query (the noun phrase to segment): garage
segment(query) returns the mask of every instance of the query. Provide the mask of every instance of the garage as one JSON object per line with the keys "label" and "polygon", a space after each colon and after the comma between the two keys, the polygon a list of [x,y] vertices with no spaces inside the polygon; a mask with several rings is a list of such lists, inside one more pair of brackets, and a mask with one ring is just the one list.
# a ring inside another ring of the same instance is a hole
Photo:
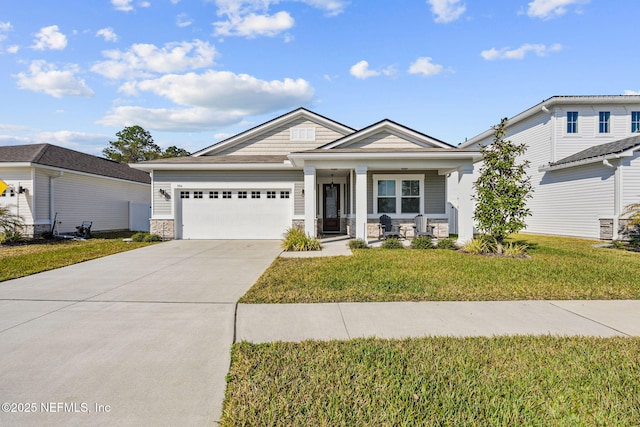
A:
{"label": "garage", "polygon": [[207,189],[181,190],[177,193],[181,228],[179,226],[180,238],[185,239],[282,239],[283,235],[287,228],[291,227],[292,215],[292,199],[290,189],[277,188],[267,189]]}

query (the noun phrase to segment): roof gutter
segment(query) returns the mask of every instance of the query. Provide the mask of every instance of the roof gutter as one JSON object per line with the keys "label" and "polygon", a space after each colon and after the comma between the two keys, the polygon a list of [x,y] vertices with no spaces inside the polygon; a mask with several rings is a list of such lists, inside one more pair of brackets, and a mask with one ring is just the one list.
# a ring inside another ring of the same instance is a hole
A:
{"label": "roof gutter", "polygon": [[184,163],[176,164],[164,163],[142,164],[130,164],[130,167],[145,171],[158,171],[193,170],[197,171],[204,170],[281,170],[290,170],[293,166],[291,162],[287,161],[280,163]]}
{"label": "roof gutter", "polygon": [[577,161],[569,162],[556,165],[552,165],[548,164],[540,166],[538,169],[541,172],[560,170],[584,165],[602,162],[603,165],[607,167],[615,167],[608,161],[611,160],[633,156],[635,149],[630,149],[623,152],[611,154],[603,156],[599,156],[581,160]]}

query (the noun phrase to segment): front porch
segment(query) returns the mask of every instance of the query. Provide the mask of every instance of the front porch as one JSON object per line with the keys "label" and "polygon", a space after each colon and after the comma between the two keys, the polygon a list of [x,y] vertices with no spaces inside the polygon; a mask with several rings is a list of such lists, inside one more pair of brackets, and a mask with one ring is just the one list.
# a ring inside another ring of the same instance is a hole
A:
{"label": "front porch", "polygon": [[392,217],[392,224],[402,226],[409,238],[413,236],[414,218],[418,215],[425,216],[434,227],[434,237],[443,238],[449,236],[449,222],[451,205],[448,201],[447,174],[458,171],[459,182],[469,190],[469,196],[460,200],[457,214],[459,219],[458,240],[463,242],[471,239],[473,230],[471,197],[471,183],[472,161],[452,164],[440,162],[436,165],[425,160],[417,161],[414,157],[402,163],[408,167],[399,167],[398,162],[370,161],[365,165],[350,165],[322,162],[304,162],[304,193],[305,231],[312,236],[346,235],[368,241],[377,240],[380,234],[379,219],[382,214]]}

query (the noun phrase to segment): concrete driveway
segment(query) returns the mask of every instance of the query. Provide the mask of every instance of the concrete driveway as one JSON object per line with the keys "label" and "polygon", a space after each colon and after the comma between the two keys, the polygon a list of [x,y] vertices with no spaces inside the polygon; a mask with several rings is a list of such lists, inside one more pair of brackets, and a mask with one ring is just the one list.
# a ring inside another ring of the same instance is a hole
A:
{"label": "concrete driveway", "polygon": [[279,241],[172,241],[15,280],[0,283],[0,425],[210,425],[221,416],[221,406],[230,359],[229,349],[233,339],[235,303],[251,286],[280,252]]}

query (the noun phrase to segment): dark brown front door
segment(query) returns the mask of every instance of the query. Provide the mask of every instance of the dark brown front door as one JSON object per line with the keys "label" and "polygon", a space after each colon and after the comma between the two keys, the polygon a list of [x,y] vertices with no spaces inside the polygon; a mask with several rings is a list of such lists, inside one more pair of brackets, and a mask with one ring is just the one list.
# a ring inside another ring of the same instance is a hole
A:
{"label": "dark brown front door", "polygon": [[323,195],[324,199],[323,208],[323,232],[340,232],[340,209],[339,184],[323,184]]}

